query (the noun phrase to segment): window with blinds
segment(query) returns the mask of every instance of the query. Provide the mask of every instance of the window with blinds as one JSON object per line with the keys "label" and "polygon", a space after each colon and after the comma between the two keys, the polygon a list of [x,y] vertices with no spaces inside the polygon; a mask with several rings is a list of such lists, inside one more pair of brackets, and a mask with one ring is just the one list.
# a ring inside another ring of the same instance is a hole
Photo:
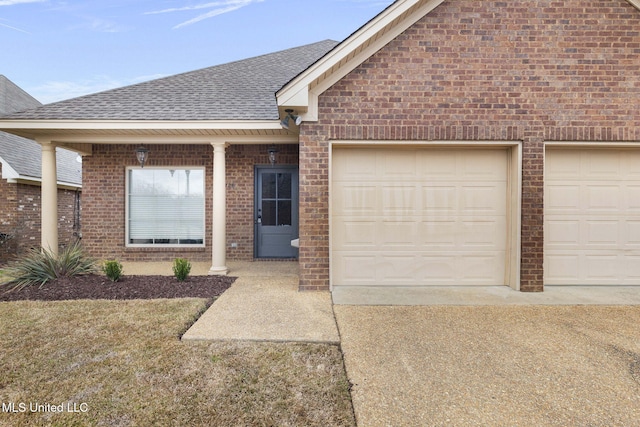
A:
{"label": "window with blinds", "polygon": [[193,168],[176,169],[143,168],[145,169],[128,169],[127,174],[127,246],[204,246],[205,220],[205,198],[204,169]]}

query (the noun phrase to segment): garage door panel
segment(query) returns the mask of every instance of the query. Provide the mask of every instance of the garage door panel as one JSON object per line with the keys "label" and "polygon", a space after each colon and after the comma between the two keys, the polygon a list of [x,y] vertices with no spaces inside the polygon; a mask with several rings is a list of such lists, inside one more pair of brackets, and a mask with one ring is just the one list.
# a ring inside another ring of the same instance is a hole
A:
{"label": "garage door panel", "polygon": [[620,202],[621,202],[622,190],[620,185],[597,185],[599,184],[586,183],[586,209],[590,212],[619,212],[621,208]]}
{"label": "garage door panel", "polygon": [[388,215],[400,215],[405,214],[407,215],[414,214],[416,210],[418,201],[417,198],[417,190],[415,185],[399,185],[381,184],[381,199],[382,205],[380,208],[383,214]]}
{"label": "garage door panel", "polygon": [[567,214],[580,212],[581,207],[580,190],[580,185],[569,185],[557,184],[546,189],[545,190],[545,209],[547,213],[558,213]]}
{"label": "garage door panel", "polygon": [[[628,211],[631,211],[636,214],[640,213],[640,185],[626,185],[624,209]],[[640,182],[640,175],[637,180]]]}
{"label": "garage door panel", "polygon": [[633,264],[640,259],[640,157],[638,150],[619,149],[553,148],[547,150],[545,173],[545,284],[640,285],[639,268]]}
{"label": "garage door panel", "polygon": [[[333,286],[348,285],[395,285],[414,286],[453,284],[505,285],[507,227],[506,216],[507,185],[506,180],[506,149],[481,150],[459,149],[435,150],[422,149],[402,150],[398,154],[392,149],[360,149],[368,154],[377,153],[375,160],[368,156],[372,168],[378,170],[374,178],[365,183],[358,180],[364,173],[350,174],[345,170],[332,173],[332,282]],[[340,168],[347,165],[351,156],[358,156],[358,150],[334,150],[334,159],[339,159]]]}
{"label": "garage door panel", "polygon": [[421,190],[422,198],[421,213],[425,215],[434,215],[453,214],[457,212],[458,208],[457,186],[449,184],[437,184],[429,186],[422,185]]}
{"label": "garage door panel", "polygon": [[624,231],[623,235],[626,240],[626,244],[631,248],[636,249],[640,246],[640,220],[627,220],[624,225]]}
{"label": "garage door panel", "polygon": [[417,235],[422,236],[421,244],[428,247],[451,248],[456,247],[456,236],[457,222],[453,221],[448,218],[444,218],[440,220],[434,219],[421,221],[420,226],[420,231]]}
{"label": "garage door panel", "polygon": [[392,181],[408,179],[415,179],[417,170],[416,157],[412,152],[400,151],[389,151],[385,156],[377,158],[380,164],[378,180],[388,181]]}
{"label": "garage door panel", "polygon": [[336,186],[333,199],[333,211],[338,215],[343,215],[347,214],[351,215],[370,216],[375,214],[377,205],[377,190],[375,186],[353,185],[345,184]]}
{"label": "garage door panel", "polygon": [[411,248],[415,248],[417,245],[417,241],[419,222],[417,221],[382,221],[381,226],[377,231],[382,240],[379,243],[384,246],[392,247]]}
{"label": "garage door panel", "polygon": [[377,283],[375,269],[377,259],[375,255],[353,255],[347,252],[337,252],[336,261],[332,263],[333,273],[340,277],[344,285],[374,285]]}
{"label": "garage door panel", "polygon": [[622,237],[621,228],[622,224],[618,221],[614,220],[585,220],[586,232],[586,240],[583,245],[588,248],[595,249],[594,247],[603,247],[616,248],[618,245]]}
{"label": "garage door panel", "polygon": [[505,250],[506,246],[506,231],[503,226],[503,223],[492,219],[483,221],[475,219],[461,222],[463,228],[459,234],[460,241],[459,244],[462,248],[467,248],[471,250],[475,250],[480,247],[487,248],[491,250]]}
{"label": "garage door panel", "polygon": [[572,280],[580,275],[580,256],[573,254],[568,254],[554,253],[553,255],[549,254],[545,256],[545,273],[546,279],[555,283],[558,282],[563,282]]}
{"label": "garage door panel", "polygon": [[432,150],[428,156],[417,156],[419,168],[418,173],[418,179],[421,181],[447,181],[456,180],[458,176],[457,166],[458,156],[450,150],[445,151],[441,150]]}
{"label": "garage door panel", "polygon": [[501,258],[502,252],[486,253],[484,252],[481,254],[462,256],[459,261],[460,267],[461,277],[460,279],[461,283],[471,285],[488,285],[493,284],[495,277],[495,270],[503,267],[502,263],[498,263],[498,259]]}
{"label": "garage door panel", "polygon": [[545,226],[545,239],[546,245],[549,245],[567,247],[578,248],[580,244],[580,222],[577,220],[547,220]]}
{"label": "garage door panel", "polygon": [[618,152],[607,150],[596,150],[598,151],[586,152],[581,153],[583,158],[582,159],[583,164],[581,178],[586,179],[610,180],[617,181],[625,172],[621,167],[621,163],[622,159]]}
{"label": "garage door panel", "polygon": [[606,283],[608,282],[615,283],[618,279],[619,262],[620,260],[617,254],[605,255],[597,253],[592,255],[587,254],[585,257],[586,264],[583,266],[586,273],[584,277],[587,280],[594,280],[600,283]]}
{"label": "garage door panel", "polygon": [[345,219],[336,221],[338,229],[336,231],[333,236],[334,244],[339,247],[344,248],[362,249],[367,247],[372,248],[376,248],[376,229],[377,223],[374,221],[355,221]]}
{"label": "garage door panel", "polygon": [[[335,180],[338,181],[344,180],[350,182],[356,182],[354,181],[365,182],[376,180],[376,169],[375,165],[377,160],[377,156],[375,152],[367,150],[360,150],[345,148],[344,150],[346,155],[342,156],[335,156],[332,160],[332,172]],[[359,155],[348,154],[356,152]]]}
{"label": "garage door panel", "polygon": [[404,285],[415,284],[416,273],[420,265],[418,256],[414,253],[392,254],[388,253],[386,254],[378,254],[378,258],[376,268],[376,282],[388,285]]}
{"label": "garage door panel", "polygon": [[462,185],[459,191],[460,197],[460,204],[459,211],[466,215],[471,214],[480,214],[503,215],[506,210],[506,185],[502,183],[491,182],[489,185],[474,184]]}

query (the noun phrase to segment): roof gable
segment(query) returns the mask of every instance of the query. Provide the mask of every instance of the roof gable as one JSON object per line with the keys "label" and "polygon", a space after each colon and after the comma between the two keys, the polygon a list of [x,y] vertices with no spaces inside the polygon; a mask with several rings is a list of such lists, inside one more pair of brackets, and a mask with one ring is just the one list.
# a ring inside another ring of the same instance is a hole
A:
{"label": "roof gable", "polygon": [[[318,98],[321,94],[418,21],[446,0],[398,0],[342,42],[326,55],[284,86],[276,94],[280,110],[293,109],[302,115],[304,121],[316,121],[318,117]],[[625,0],[637,9],[640,10],[640,0]]]}

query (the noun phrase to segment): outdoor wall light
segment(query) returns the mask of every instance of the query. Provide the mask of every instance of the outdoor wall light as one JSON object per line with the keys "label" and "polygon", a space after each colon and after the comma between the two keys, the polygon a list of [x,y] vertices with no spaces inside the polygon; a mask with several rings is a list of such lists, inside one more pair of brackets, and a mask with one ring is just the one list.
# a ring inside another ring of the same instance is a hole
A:
{"label": "outdoor wall light", "polygon": [[141,168],[143,168],[148,158],[148,156],[149,150],[143,146],[138,147],[135,152],[136,153],[136,157],[141,166]]}
{"label": "outdoor wall light", "polygon": [[277,151],[275,147],[276,146],[270,146],[268,149],[268,155],[270,164],[273,165],[276,163],[276,155]]}
{"label": "outdoor wall light", "polygon": [[287,114],[283,120],[280,123],[282,127],[283,128],[287,130],[289,129],[289,122],[291,119],[295,121],[294,122],[298,127],[302,122],[302,117],[298,115],[293,114],[294,110],[290,109],[286,109],[285,111]]}

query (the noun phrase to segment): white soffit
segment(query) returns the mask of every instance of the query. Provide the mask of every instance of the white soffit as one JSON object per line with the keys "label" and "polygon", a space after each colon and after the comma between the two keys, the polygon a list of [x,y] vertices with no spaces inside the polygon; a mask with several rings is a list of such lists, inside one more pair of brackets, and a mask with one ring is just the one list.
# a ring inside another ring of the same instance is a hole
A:
{"label": "white soffit", "polygon": [[640,10],[640,0],[627,0],[629,3],[637,9]]}
{"label": "white soffit", "polygon": [[290,107],[306,113],[303,118],[309,121],[317,120],[317,106],[318,96],[407,29],[416,22],[441,4],[445,0],[398,0],[362,27],[313,65],[276,93],[279,107]]}

